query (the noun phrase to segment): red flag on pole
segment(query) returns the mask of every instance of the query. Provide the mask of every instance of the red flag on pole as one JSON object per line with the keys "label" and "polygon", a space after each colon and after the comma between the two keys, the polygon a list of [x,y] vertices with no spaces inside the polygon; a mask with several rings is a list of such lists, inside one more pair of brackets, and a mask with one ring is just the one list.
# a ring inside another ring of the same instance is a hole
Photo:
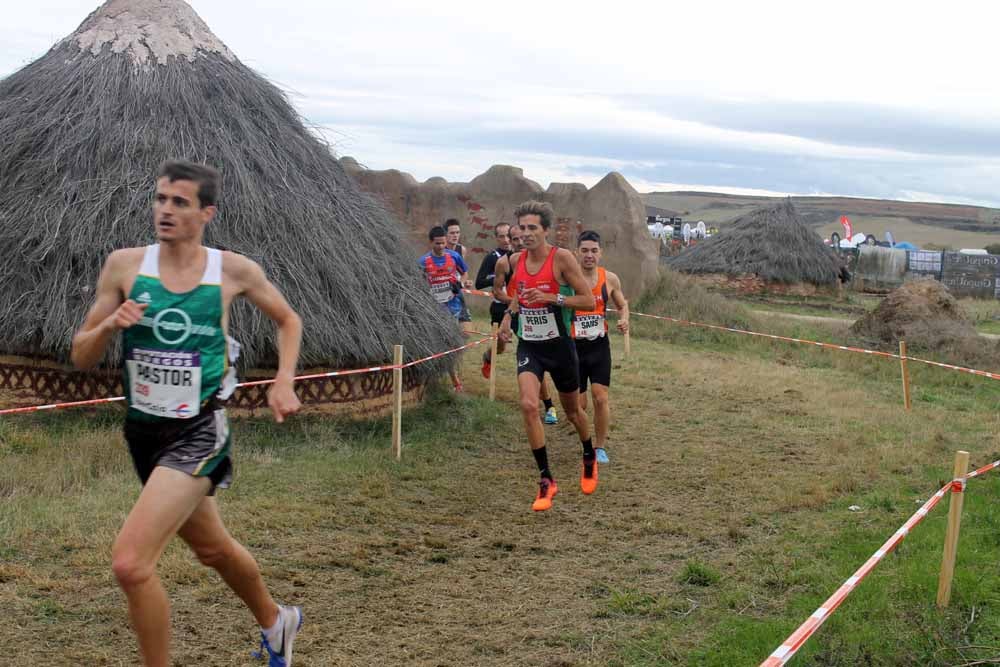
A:
{"label": "red flag on pole", "polygon": [[845,233],[845,237],[847,240],[851,239],[853,235],[851,223],[847,215],[841,215],[840,222],[844,229]]}

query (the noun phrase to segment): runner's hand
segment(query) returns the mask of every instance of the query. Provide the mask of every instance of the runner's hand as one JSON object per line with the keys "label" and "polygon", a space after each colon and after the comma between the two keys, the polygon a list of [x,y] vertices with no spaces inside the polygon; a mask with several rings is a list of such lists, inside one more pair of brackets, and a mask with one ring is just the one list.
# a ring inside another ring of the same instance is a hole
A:
{"label": "runner's hand", "polygon": [[627,334],[629,330],[629,322],[626,318],[618,321],[617,327],[619,331],[623,334]]}
{"label": "runner's hand", "polygon": [[140,304],[130,299],[128,299],[118,307],[111,317],[114,328],[119,329],[127,329],[135,325],[142,317],[149,304]]}
{"label": "runner's hand", "polygon": [[510,319],[506,316],[498,332],[498,338],[505,343],[511,343],[513,338],[512,331],[510,325]]}
{"label": "runner's hand", "polygon": [[[525,303],[555,303],[555,296],[535,288],[530,288],[523,291],[523,292],[520,296],[520,300]],[[549,297],[553,297],[550,302]]]}
{"label": "runner's hand", "polygon": [[276,381],[268,392],[268,405],[272,411],[274,418],[277,423],[283,423],[285,417],[297,413],[301,407],[301,403],[295,393],[291,382],[287,381]]}

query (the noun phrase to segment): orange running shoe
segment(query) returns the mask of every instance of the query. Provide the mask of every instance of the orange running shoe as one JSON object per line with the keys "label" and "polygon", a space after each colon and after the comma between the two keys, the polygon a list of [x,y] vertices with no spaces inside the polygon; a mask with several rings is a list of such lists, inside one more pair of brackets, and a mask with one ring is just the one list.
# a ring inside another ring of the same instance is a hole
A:
{"label": "orange running shoe", "polygon": [[491,361],[484,359],[481,369],[481,372],[484,378],[489,379],[491,371]]}
{"label": "orange running shoe", "polygon": [[583,460],[580,483],[582,492],[586,495],[590,495],[596,490],[598,483],[598,464],[595,457],[589,462],[585,457]]}
{"label": "orange running shoe", "polygon": [[532,505],[532,510],[537,511],[544,511],[552,508],[552,501],[558,490],[558,488],[555,481],[542,476],[539,483],[539,490],[538,495]]}

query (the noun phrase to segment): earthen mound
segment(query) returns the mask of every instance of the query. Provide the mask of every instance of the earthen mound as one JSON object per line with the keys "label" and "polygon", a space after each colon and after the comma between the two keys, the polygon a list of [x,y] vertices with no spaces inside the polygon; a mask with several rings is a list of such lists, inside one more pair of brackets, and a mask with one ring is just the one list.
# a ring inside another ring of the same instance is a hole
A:
{"label": "earthen mound", "polygon": [[961,339],[978,339],[977,332],[957,301],[943,284],[933,279],[923,279],[906,283],[889,294],[877,308],[855,322],[850,331],[863,341],[880,348],[896,347],[901,339],[910,345],[926,349],[939,349]]}

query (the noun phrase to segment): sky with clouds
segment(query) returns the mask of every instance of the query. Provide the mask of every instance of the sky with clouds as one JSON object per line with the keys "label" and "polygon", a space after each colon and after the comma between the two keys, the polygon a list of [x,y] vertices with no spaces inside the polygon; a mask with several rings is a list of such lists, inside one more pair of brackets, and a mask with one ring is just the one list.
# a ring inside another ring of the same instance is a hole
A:
{"label": "sky with clouds", "polygon": [[[639,191],[680,189],[805,194],[831,194],[1000,206],[1000,95],[992,70],[1000,5],[960,0],[944,3],[845,0],[835,3],[768,1],[603,2],[438,0],[434,3],[297,0],[193,0],[189,3],[241,60],[285,89],[303,116],[321,129],[339,154],[351,155],[370,168],[406,170],[421,180],[434,176],[465,182],[497,163],[518,165],[536,182],[577,181],[592,185],[610,170],[621,171]],[[75,0],[36,0],[7,7],[0,28],[0,76],[12,73],[75,29],[99,2]]]}

